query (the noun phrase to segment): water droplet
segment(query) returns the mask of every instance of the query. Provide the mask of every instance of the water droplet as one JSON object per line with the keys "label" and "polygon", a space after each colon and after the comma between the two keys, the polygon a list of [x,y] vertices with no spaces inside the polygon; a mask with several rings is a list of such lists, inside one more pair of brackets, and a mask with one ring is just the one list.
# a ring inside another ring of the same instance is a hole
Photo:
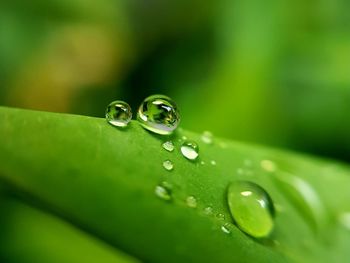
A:
{"label": "water droplet", "polygon": [[195,197],[193,196],[188,196],[186,199],[186,203],[188,207],[195,208],[197,207],[197,201]]}
{"label": "water droplet", "polygon": [[183,141],[187,140],[187,137],[186,136],[182,136],[181,138]]}
{"label": "water droplet", "polygon": [[213,213],[213,208],[210,206],[206,207],[205,207],[203,211],[204,213],[204,214],[208,215],[212,215]]}
{"label": "water droplet", "polygon": [[228,223],[226,223],[221,226],[221,230],[226,234],[230,234],[231,232],[232,224]]}
{"label": "water droplet", "polygon": [[162,145],[164,149],[170,152],[172,152],[174,149],[175,148],[173,142],[171,141],[167,141],[162,144]]}
{"label": "water droplet", "polygon": [[201,165],[205,165],[205,162],[203,161],[200,162]]}
{"label": "water droplet", "polygon": [[215,216],[220,220],[225,220],[225,215],[221,213],[219,213]]}
{"label": "water droplet", "polygon": [[176,105],[169,97],[162,95],[153,95],[146,98],[142,103],[139,108],[137,115],[138,120],[144,128],[155,133],[164,135],[171,134],[177,127],[180,121],[180,117],[179,112]]}
{"label": "water droplet", "polygon": [[309,224],[314,231],[316,231],[324,227],[326,223],[326,210],[320,198],[317,193],[309,183],[302,179],[296,176],[286,172],[280,171],[279,173],[275,173],[273,177],[278,186],[288,198],[300,214]]}
{"label": "water droplet", "polygon": [[107,106],[105,115],[107,122],[114,126],[121,127],[126,127],[130,121],[132,117],[132,111],[130,107],[126,102],[117,100],[112,102]]}
{"label": "water droplet", "polygon": [[184,157],[185,157],[190,160],[196,160],[199,154],[199,148],[196,142],[192,141],[185,141],[182,145],[180,150]]}
{"label": "water droplet", "polygon": [[173,170],[174,166],[172,162],[173,161],[167,160],[166,159],[163,163],[163,167],[167,170],[169,171]]}
{"label": "water droplet", "polygon": [[271,172],[271,173],[276,171],[277,166],[276,165],[273,161],[269,160],[262,160],[260,163],[261,168],[267,172]]}
{"label": "water droplet", "polygon": [[211,162],[211,165],[215,166],[217,164],[215,160],[211,160],[210,164]]}
{"label": "water droplet", "polygon": [[170,201],[172,199],[171,194],[171,188],[169,184],[165,182],[164,182],[155,187],[155,193],[157,197],[166,201]]}
{"label": "water droplet", "polygon": [[346,229],[350,230],[350,212],[345,212],[343,213],[338,217],[339,221]]}
{"label": "water droplet", "polygon": [[213,141],[213,134],[209,131],[204,131],[201,137],[201,139],[204,143],[209,144],[211,144]]}
{"label": "water droplet", "polygon": [[254,237],[259,238],[265,237],[269,235],[273,228],[274,223],[273,219],[274,211],[273,203],[270,197],[264,189],[255,183],[244,181],[236,181],[229,185],[227,199],[231,214],[240,229],[244,232]]}

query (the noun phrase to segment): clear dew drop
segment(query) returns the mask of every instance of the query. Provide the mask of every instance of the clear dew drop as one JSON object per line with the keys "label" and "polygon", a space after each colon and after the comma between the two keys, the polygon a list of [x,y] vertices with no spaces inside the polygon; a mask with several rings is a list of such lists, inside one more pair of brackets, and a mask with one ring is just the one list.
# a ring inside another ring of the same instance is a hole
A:
{"label": "clear dew drop", "polygon": [[126,127],[129,123],[132,117],[132,111],[128,103],[118,100],[112,102],[107,106],[105,115],[107,122],[114,126],[121,127]]}
{"label": "clear dew drop", "polygon": [[173,165],[172,161],[168,160],[166,160],[163,162],[163,166],[166,170],[170,171],[174,169],[174,165]]}
{"label": "clear dew drop", "polygon": [[186,203],[188,207],[192,208],[196,208],[197,206],[197,199],[193,196],[188,196],[186,199]]}
{"label": "clear dew drop", "polygon": [[213,134],[209,131],[204,131],[201,136],[201,140],[206,144],[212,144],[213,140]]}
{"label": "clear dew drop", "polygon": [[180,121],[180,117],[179,112],[176,105],[169,97],[162,95],[153,95],[148,97],[143,101],[138,110],[137,117],[138,120],[144,128],[150,131],[158,134],[165,135],[170,134],[177,128]]}
{"label": "clear dew drop", "polygon": [[211,162],[211,165],[215,166],[217,164],[215,160],[211,160],[210,164]]}
{"label": "clear dew drop", "polygon": [[272,231],[274,224],[273,215],[274,217],[274,206],[272,200],[266,191],[258,185],[254,183],[246,181],[237,181],[230,184],[228,188],[227,200],[231,214],[238,227],[244,232],[253,237],[260,238],[268,236]]}
{"label": "clear dew drop", "polygon": [[170,152],[171,152],[173,151],[175,147],[172,141],[167,141],[163,143],[162,146],[164,149]]}
{"label": "clear dew drop", "polygon": [[156,196],[161,199],[166,201],[170,201],[172,199],[171,194],[171,187],[168,183],[164,182],[155,187],[155,191],[154,191]]}
{"label": "clear dew drop", "polygon": [[182,155],[186,158],[190,160],[196,160],[199,155],[199,148],[196,142],[192,141],[185,141],[181,146],[180,150],[181,150]]}

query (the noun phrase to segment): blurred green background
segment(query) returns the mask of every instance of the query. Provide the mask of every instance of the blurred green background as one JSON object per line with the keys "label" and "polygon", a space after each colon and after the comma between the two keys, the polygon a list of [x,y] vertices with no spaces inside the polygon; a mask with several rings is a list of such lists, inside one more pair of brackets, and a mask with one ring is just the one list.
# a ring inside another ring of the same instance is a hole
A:
{"label": "blurred green background", "polygon": [[144,97],[154,93],[167,94],[177,102],[182,114],[182,127],[199,132],[209,130],[218,136],[292,149],[343,160],[350,161],[350,1],[346,0],[269,0],[265,1],[253,0],[118,0],[53,0],[47,1],[5,0],[0,2],[0,105],[104,117],[105,105],[115,99],[123,99],[130,103],[135,111]]}

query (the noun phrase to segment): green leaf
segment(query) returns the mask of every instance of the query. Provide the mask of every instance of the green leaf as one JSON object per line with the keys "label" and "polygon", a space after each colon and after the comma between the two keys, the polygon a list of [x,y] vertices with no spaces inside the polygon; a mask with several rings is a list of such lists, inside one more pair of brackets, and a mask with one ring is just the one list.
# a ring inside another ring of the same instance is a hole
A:
{"label": "green leaf", "polygon": [[0,209],[1,213],[0,220],[0,262],[13,263],[23,262],[32,263],[42,262],[61,263],[63,262],[68,263],[82,262],[89,263],[99,262],[112,263],[136,263],[138,261],[127,256],[115,249],[96,239],[56,217],[22,203],[14,198],[3,194],[0,199]]}
{"label": "green leaf", "polygon": [[[0,181],[20,202],[65,221],[113,247],[145,262],[319,262],[344,261],[349,258],[350,232],[339,220],[344,213],[350,213],[349,168],[344,165],[272,149],[214,138],[213,144],[206,144],[201,141],[200,135],[185,131],[177,132],[170,137],[159,136],[149,133],[134,121],[124,130],[109,126],[104,119],[6,108],[0,108]],[[269,193],[276,206],[275,227],[270,237],[258,240],[251,238],[233,225],[228,234],[221,230],[222,225],[233,220],[230,215],[226,199],[228,184],[236,180],[248,180],[260,185]],[[192,162],[182,156],[179,150],[181,136],[197,141],[200,148],[200,160]],[[155,186],[165,181],[172,186],[172,201],[163,200],[154,195]],[[312,193],[313,200],[305,191],[283,191],[285,182],[295,182],[290,178],[299,178]],[[173,153],[162,148],[162,142],[172,139],[176,147]],[[186,199],[189,195],[197,199],[197,208],[187,207]],[[171,172],[164,169],[161,163],[168,159],[174,163],[174,168]],[[277,167],[276,172],[265,168],[263,160],[272,161]],[[209,206],[213,208],[213,215],[206,215],[204,209]],[[313,209],[315,197],[320,208]],[[23,241],[29,233],[23,229]],[[215,216],[222,213],[226,219]],[[315,229],[314,222],[321,222]],[[320,209],[322,213],[312,214]],[[283,179],[288,175],[288,181]]]}

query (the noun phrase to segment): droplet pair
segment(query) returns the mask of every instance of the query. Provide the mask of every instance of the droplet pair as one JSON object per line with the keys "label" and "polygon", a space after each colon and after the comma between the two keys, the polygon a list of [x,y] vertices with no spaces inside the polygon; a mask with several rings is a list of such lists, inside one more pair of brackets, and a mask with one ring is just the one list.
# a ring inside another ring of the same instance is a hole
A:
{"label": "droplet pair", "polygon": [[[180,121],[180,117],[178,109],[175,103],[168,97],[164,95],[153,95],[146,98],[141,104],[138,110],[137,115],[137,119],[142,126],[146,129],[152,132],[163,135],[167,135],[172,133],[178,126]],[[114,126],[121,127],[126,127],[129,123],[132,118],[132,112],[131,108],[128,103],[121,101],[114,101],[108,105],[106,111],[106,118],[107,122]]]}

